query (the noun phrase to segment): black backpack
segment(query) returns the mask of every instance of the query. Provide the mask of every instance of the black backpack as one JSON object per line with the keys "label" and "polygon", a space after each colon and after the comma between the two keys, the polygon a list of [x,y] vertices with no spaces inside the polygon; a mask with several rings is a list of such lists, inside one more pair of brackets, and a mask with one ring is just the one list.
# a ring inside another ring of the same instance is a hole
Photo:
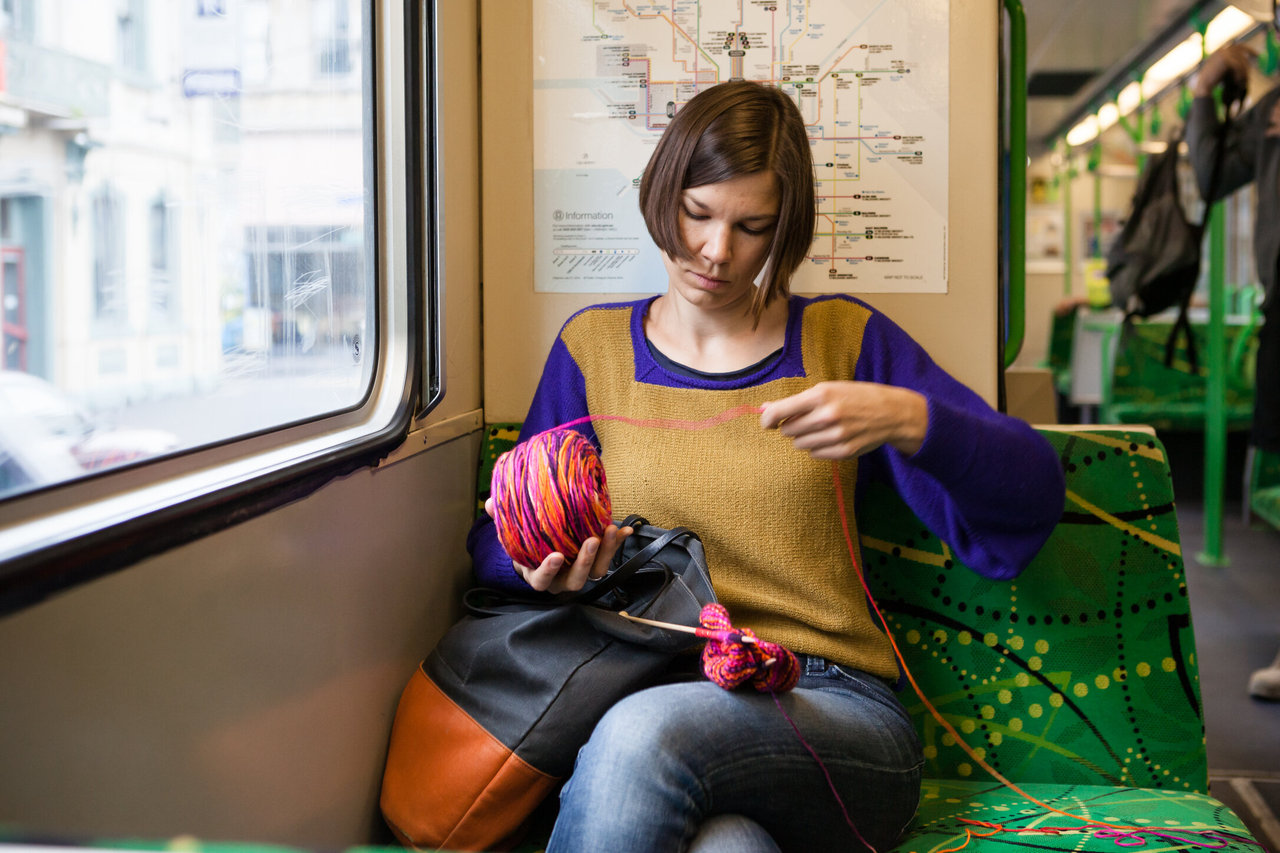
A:
{"label": "black backpack", "polygon": [[1171,367],[1179,331],[1185,335],[1188,360],[1194,372],[1197,368],[1196,349],[1188,318],[1189,305],[1201,269],[1201,253],[1205,222],[1193,223],[1187,219],[1180,196],[1178,177],[1178,150],[1183,138],[1182,131],[1173,134],[1165,151],[1150,158],[1140,177],[1128,220],[1108,251],[1106,272],[1113,304],[1124,311],[1126,327],[1137,317],[1145,318],[1178,305],[1178,317],[1166,343],[1165,364]]}
{"label": "black backpack", "polygon": [[[1217,190],[1221,169],[1222,143],[1226,135],[1227,121],[1219,127],[1219,155],[1214,162],[1209,183],[1209,197],[1200,223],[1188,221],[1181,199],[1178,174],[1179,150],[1184,138],[1184,129],[1180,128],[1173,133],[1164,152],[1150,157],[1140,177],[1129,217],[1120,234],[1108,249],[1106,273],[1113,305],[1123,310],[1126,331],[1135,317],[1148,317],[1175,306],[1180,310],[1165,345],[1165,365],[1172,366],[1179,332],[1185,337],[1187,358],[1192,372],[1199,372],[1194,336],[1189,321],[1189,306],[1200,272],[1203,237],[1209,210]],[[1227,92],[1228,112],[1243,99],[1243,89]]]}

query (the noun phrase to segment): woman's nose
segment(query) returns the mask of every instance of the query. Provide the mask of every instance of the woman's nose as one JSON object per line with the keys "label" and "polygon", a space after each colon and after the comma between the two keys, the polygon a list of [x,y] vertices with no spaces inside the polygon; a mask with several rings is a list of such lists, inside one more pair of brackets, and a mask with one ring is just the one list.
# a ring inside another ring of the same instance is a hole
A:
{"label": "woman's nose", "polygon": [[722,264],[728,262],[732,254],[731,229],[727,226],[717,224],[709,226],[706,231],[701,253],[705,259],[714,264]]}

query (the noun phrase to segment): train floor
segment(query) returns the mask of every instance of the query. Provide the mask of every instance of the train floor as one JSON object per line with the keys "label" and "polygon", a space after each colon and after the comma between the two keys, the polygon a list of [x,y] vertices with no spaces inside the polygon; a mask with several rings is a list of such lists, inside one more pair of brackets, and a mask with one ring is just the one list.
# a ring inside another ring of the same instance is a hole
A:
{"label": "train floor", "polygon": [[1161,435],[1169,453],[1197,648],[1204,711],[1211,794],[1231,806],[1269,850],[1280,850],[1280,701],[1265,701],[1250,696],[1247,689],[1250,673],[1273,662],[1280,651],[1280,532],[1255,517],[1247,523],[1243,518],[1241,480],[1245,438],[1233,434],[1229,442],[1222,533],[1222,566],[1205,556],[1205,535],[1203,437],[1198,433]]}

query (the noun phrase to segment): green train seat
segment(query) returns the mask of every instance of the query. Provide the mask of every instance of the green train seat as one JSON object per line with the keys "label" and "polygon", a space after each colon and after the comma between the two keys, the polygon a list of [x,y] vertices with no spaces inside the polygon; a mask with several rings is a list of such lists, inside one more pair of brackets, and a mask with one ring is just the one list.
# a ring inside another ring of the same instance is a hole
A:
{"label": "green train seat", "polygon": [[[1209,352],[1207,331],[1204,323],[1192,323],[1198,358],[1197,370],[1192,370],[1184,338],[1179,337],[1172,364],[1165,365],[1165,346],[1173,327],[1172,321],[1135,322],[1129,327],[1119,326],[1113,358],[1104,360],[1101,401],[1097,421],[1112,424],[1147,424],[1158,430],[1202,430],[1205,424],[1207,372],[1205,364]],[[1224,400],[1227,428],[1231,430],[1246,430],[1251,422],[1254,393],[1253,369],[1257,339],[1256,324],[1228,324],[1225,329],[1227,353]]]}

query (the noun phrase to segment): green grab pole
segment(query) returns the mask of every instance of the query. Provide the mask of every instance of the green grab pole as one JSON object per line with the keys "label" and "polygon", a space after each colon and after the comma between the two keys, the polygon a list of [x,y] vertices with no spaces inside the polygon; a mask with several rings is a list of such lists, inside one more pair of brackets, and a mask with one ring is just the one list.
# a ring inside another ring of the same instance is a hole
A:
{"label": "green grab pole", "polygon": [[[1206,384],[1204,496],[1204,548],[1197,558],[1206,566],[1225,566],[1230,563],[1224,552],[1223,539],[1226,432],[1225,394],[1226,372],[1225,312],[1226,304],[1225,281],[1225,212],[1222,204],[1209,198],[1209,249],[1208,268],[1209,302],[1208,351]],[[1204,29],[1201,29],[1203,54],[1207,55],[1203,42]]]}
{"label": "green grab pole", "polygon": [[1025,335],[1026,211],[1027,177],[1027,50],[1026,19],[1021,0],[1003,0],[1010,19],[1010,129],[1009,154],[1010,161],[1009,200],[1009,297],[1007,319],[1008,330],[1004,350],[1004,368],[1011,366],[1021,351]]}
{"label": "green grab pole", "polygon": [[1209,227],[1209,307],[1208,350],[1206,386],[1204,503],[1205,528],[1204,549],[1197,559],[1205,566],[1225,566],[1229,564],[1223,545],[1224,493],[1226,442],[1226,414],[1225,405],[1226,361],[1225,318],[1226,309],[1225,276],[1225,216],[1222,203],[1212,205]]}
{"label": "green grab pole", "polygon": [[1121,114],[1116,121],[1118,125],[1130,138],[1135,144],[1140,141],[1141,131],[1141,122],[1140,117],[1136,117],[1135,122],[1130,122],[1127,116]]}
{"label": "green grab pole", "polygon": [[[1139,175],[1145,167],[1147,156],[1143,148],[1143,144],[1146,139],[1146,123],[1143,119],[1144,113],[1147,112],[1145,96],[1143,92],[1143,85],[1146,74],[1141,72],[1135,75],[1134,80],[1138,87],[1139,97],[1136,112],[1137,133],[1135,137],[1135,144],[1137,152],[1137,166]],[[1158,114],[1160,110],[1156,109],[1151,112]]]}
{"label": "green grab pole", "polygon": [[1096,142],[1089,152],[1088,168],[1093,178],[1093,222],[1094,226],[1093,243],[1091,257],[1098,260],[1103,256],[1102,243],[1102,204],[1101,199],[1102,191],[1100,170],[1101,162],[1101,144]]}
{"label": "green grab pole", "polygon": [[1073,207],[1072,198],[1076,173],[1070,149],[1065,148],[1065,185],[1062,193],[1064,216],[1064,274],[1063,295],[1069,297],[1074,292],[1074,263],[1075,255],[1073,247]]}

